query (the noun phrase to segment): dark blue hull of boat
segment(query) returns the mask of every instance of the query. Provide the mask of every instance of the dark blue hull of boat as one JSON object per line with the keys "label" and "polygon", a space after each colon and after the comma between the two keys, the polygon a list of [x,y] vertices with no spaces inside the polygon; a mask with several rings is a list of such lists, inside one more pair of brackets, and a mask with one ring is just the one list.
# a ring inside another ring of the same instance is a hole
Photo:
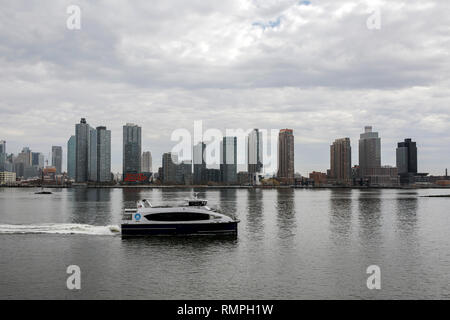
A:
{"label": "dark blue hull of boat", "polygon": [[237,235],[237,221],[233,222],[215,223],[196,223],[174,224],[122,224],[121,229],[122,235],[138,236],[157,235]]}

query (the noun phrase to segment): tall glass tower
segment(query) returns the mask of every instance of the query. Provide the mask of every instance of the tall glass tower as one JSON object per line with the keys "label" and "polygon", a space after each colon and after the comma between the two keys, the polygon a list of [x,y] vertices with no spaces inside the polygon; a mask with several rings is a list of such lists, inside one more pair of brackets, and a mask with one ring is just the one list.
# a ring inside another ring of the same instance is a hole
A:
{"label": "tall glass tower", "polygon": [[362,178],[369,175],[373,175],[374,169],[381,167],[381,139],[378,135],[378,132],[373,132],[371,126],[366,126],[364,133],[360,134],[359,147],[359,158],[360,174]]}
{"label": "tall glass tower", "polygon": [[194,169],[193,182],[195,184],[203,184],[207,183],[206,172],[206,166],[205,155],[206,145],[204,142],[200,142],[194,146],[193,149],[193,165]]}
{"label": "tall glass tower", "polygon": [[76,157],[76,136],[71,136],[68,141],[67,144],[67,172],[70,179],[75,179],[75,175]]}
{"label": "tall glass tower", "polygon": [[96,151],[97,161],[96,169],[97,177],[97,182],[107,182],[111,181],[111,131],[107,130],[105,126],[99,126],[96,130],[97,134],[96,135],[97,140],[96,143],[97,153]]}
{"label": "tall glass tower", "polygon": [[237,183],[237,137],[223,137],[221,144],[221,162],[220,166],[222,181],[225,184],[233,184]]}
{"label": "tall glass tower", "polygon": [[90,149],[91,136],[90,133],[92,128],[87,123],[85,118],[81,118],[80,123],[76,125],[75,129],[76,145],[75,170],[75,181],[81,183],[87,182],[89,178]]}
{"label": "tall glass tower", "polygon": [[123,128],[123,176],[125,180],[126,174],[133,173],[141,173],[141,127],[131,123],[127,123]]}
{"label": "tall glass tower", "polygon": [[52,166],[56,168],[56,172],[57,174],[61,174],[62,170],[62,147],[60,146],[52,146]]}

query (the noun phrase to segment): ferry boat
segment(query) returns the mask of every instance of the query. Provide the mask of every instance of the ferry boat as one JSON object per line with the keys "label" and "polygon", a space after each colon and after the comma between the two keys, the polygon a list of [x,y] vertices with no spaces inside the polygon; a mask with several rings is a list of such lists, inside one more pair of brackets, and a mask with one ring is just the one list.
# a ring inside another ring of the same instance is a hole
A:
{"label": "ferry boat", "polygon": [[137,208],[129,209],[125,209],[121,224],[121,233],[126,236],[165,235],[237,235],[237,225],[240,221],[211,209],[207,205],[207,200],[199,199],[195,198],[186,200],[186,204],[179,206],[152,206],[149,200],[145,199],[137,201]]}

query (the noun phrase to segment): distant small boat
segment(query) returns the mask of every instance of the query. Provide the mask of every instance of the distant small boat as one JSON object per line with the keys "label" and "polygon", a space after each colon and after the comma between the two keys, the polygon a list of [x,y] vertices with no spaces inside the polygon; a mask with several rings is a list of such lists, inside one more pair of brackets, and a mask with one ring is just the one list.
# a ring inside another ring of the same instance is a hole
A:
{"label": "distant small boat", "polygon": [[45,191],[43,185],[44,177],[43,172],[42,170],[41,181],[41,191],[35,192],[35,194],[51,194],[53,193],[49,191]]}
{"label": "distant small boat", "polygon": [[35,194],[52,194],[52,192],[48,191],[47,191],[41,190],[43,191],[35,192]]}

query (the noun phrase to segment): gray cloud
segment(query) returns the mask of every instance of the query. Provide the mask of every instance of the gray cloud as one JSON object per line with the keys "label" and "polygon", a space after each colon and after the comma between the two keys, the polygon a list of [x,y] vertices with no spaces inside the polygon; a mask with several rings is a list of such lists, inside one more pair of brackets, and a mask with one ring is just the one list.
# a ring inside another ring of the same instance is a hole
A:
{"label": "gray cloud", "polygon": [[92,126],[107,125],[113,132],[113,169],[121,170],[121,125],[133,121],[143,127],[144,148],[152,151],[156,163],[160,162],[161,153],[171,149],[170,133],[177,128],[192,129],[194,120],[204,120],[205,127],[224,128],[294,128],[296,140],[296,170],[304,174],[328,168],[329,145],[335,138],[349,136],[352,140],[355,164],[357,160],[357,139],[364,125],[370,124],[381,133],[383,144],[383,163],[395,164],[395,142],[411,136],[419,145],[419,170],[440,174],[449,164],[450,156],[449,76],[450,66],[449,54],[450,34],[446,16],[450,5],[442,1],[378,1],[382,20],[380,30],[369,30],[366,26],[374,1],[313,1],[308,5],[299,5],[299,1],[135,1],[131,3],[108,1],[78,1],[82,11],[82,30],[71,31],[66,28],[66,7],[74,2],[64,1],[5,1],[0,14],[0,139],[7,139],[9,152],[17,152],[25,145],[48,154],[52,144],[65,145],[80,117],[86,117]]}

